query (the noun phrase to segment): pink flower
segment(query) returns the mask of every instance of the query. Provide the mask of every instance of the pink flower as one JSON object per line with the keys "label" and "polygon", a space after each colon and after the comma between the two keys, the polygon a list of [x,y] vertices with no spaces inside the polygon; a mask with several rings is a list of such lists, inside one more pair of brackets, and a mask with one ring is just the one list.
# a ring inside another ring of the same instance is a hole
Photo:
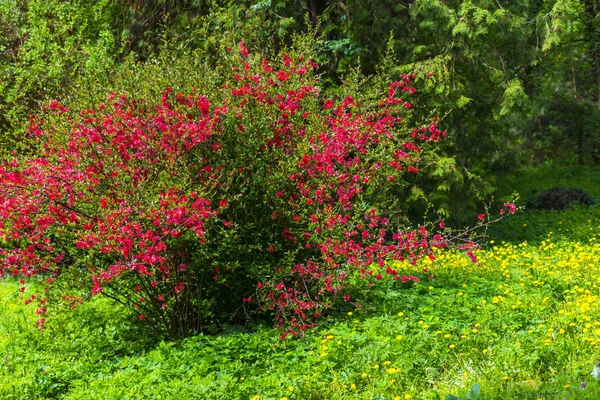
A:
{"label": "pink flower", "polygon": [[504,207],[507,207],[509,209],[509,213],[512,214],[514,214],[516,210],[516,205],[513,203],[504,203]]}

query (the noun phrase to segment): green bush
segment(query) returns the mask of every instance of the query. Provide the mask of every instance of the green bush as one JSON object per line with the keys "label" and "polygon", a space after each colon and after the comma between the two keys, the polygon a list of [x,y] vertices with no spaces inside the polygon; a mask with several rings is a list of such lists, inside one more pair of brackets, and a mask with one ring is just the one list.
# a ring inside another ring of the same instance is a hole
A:
{"label": "green bush", "polygon": [[584,206],[588,206],[594,204],[594,202],[590,196],[584,191],[580,189],[572,188],[555,187],[542,192],[534,202],[528,205],[531,209],[556,210],[562,210],[575,203]]}

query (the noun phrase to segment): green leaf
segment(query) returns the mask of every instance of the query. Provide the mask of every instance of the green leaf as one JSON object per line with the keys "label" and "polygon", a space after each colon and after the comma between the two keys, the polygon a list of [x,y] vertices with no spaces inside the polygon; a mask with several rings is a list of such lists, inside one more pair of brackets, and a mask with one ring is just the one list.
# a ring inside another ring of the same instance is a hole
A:
{"label": "green leaf", "polygon": [[472,99],[465,96],[461,95],[458,100],[457,99],[456,105],[459,109],[464,107],[466,105],[472,101]]}

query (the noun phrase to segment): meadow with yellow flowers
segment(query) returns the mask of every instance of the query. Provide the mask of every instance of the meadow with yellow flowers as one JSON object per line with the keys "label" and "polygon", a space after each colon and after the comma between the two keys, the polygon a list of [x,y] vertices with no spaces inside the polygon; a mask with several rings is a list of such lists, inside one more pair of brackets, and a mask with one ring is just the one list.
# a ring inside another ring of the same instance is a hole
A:
{"label": "meadow with yellow flowers", "polygon": [[[57,315],[42,333],[35,328],[35,312],[15,299],[20,296],[17,282],[5,281],[0,286],[0,332],[0,398],[7,399],[296,399],[595,399],[599,398],[600,352],[600,212],[594,206],[557,212],[524,212],[498,228],[479,253],[477,264],[459,252],[438,252],[436,261],[424,260],[415,265],[400,262],[394,266],[399,272],[423,277],[419,283],[407,285],[385,278],[377,288],[362,290],[362,309],[336,309],[328,319],[303,337],[281,341],[277,330],[266,327],[245,328],[231,327],[227,333],[214,336],[201,335],[178,341],[139,340],[141,328],[118,322],[126,319],[128,314],[99,298],[65,316]],[[516,229],[528,240],[510,240]]]}

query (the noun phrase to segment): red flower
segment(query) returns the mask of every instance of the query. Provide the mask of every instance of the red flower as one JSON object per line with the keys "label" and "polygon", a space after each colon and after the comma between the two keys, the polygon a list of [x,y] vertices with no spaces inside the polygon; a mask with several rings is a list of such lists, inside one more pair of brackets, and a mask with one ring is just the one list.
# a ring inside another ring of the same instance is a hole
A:
{"label": "red flower", "polygon": [[516,205],[513,203],[504,203],[504,207],[507,207],[509,209],[509,213],[512,214],[514,214],[516,210]]}
{"label": "red flower", "polygon": [[239,45],[241,52],[241,53],[244,58],[248,58],[248,54],[249,55],[246,47],[244,41],[241,41]]}

